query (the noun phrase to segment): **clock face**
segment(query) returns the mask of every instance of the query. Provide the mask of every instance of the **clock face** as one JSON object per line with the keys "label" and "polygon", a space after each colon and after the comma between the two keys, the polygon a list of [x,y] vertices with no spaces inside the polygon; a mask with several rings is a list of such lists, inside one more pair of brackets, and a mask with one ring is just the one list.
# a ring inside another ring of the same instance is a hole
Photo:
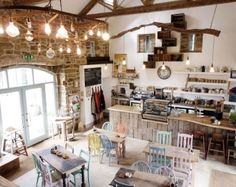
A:
{"label": "clock face", "polygon": [[171,73],[171,69],[167,66],[165,66],[165,69],[162,69],[162,66],[160,66],[157,71],[158,76],[162,79],[168,79],[170,77]]}

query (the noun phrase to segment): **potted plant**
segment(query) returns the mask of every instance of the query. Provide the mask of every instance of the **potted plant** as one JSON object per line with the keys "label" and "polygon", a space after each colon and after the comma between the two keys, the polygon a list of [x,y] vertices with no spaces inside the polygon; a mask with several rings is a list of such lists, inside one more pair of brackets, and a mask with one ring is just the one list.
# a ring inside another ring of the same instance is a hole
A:
{"label": "potted plant", "polygon": [[230,123],[234,124],[235,126],[236,124],[236,112],[231,112],[229,116],[229,119]]}

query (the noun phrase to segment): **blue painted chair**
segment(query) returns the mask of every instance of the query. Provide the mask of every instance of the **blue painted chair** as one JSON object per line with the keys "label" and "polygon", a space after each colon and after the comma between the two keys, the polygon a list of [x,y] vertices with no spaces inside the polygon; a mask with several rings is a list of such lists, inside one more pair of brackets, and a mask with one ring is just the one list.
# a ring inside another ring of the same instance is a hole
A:
{"label": "blue painted chair", "polygon": [[156,142],[160,144],[168,145],[172,145],[172,132],[170,131],[157,131],[157,133]]}
{"label": "blue painted chair", "polygon": [[134,162],[131,166],[131,170],[132,169],[137,171],[146,172],[150,173],[151,171],[150,167],[147,162],[139,160],[139,161]]}
{"label": "blue painted chair", "polygon": [[42,172],[43,174],[40,162],[39,158],[40,159],[38,155],[33,153],[32,152],[32,156],[34,163],[37,175],[36,186],[38,186],[39,177],[40,178],[42,178]]}
{"label": "blue painted chair", "polygon": [[[83,150],[81,150],[79,156],[81,157],[87,162],[85,167],[84,170],[85,172],[86,170],[87,174],[88,186],[91,186],[90,183],[89,171],[90,167],[90,154],[87,152]],[[82,175],[82,171],[81,169],[76,171],[75,171],[70,174],[73,176],[74,181],[70,183],[72,183],[74,186],[78,186],[76,180],[77,182],[76,178],[77,176],[81,176]]]}
{"label": "blue painted chair", "polygon": [[113,144],[109,138],[105,135],[102,135],[100,136],[101,140],[102,148],[100,152],[100,163],[102,163],[102,161],[104,154],[109,158],[109,167],[110,165],[111,157],[115,157],[117,159],[117,163],[119,164],[118,155],[117,157],[116,146],[118,145]]}
{"label": "blue painted chair", "polygon": [[113,125],[108,121],[104,123],[103,122],[102,129],[109,131],[113,131]]}

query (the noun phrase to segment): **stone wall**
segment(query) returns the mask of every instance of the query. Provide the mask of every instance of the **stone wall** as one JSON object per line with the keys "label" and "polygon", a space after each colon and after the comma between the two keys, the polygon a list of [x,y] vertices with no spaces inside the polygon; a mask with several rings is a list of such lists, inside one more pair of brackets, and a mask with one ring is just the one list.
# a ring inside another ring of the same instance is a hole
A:
{"label": "stone wall", "polygon": [[[64,50],[63,54],[58,51],[59,45],[63,44],[64,49],[66,46],[67,42],[60,40],[58,40],[52,37],[50,39],[46,38],[35,39],[31,42],[29,42],[24,39],[24,35],[26,31],[21,28],[21,35],[15,38],[8,37],[6,34],[0,36],[0,69],[7,68],[14,65],[26,65],[39,66],[48,70],[56,74],[56,78],[58,91],[58,99],[59,109],[65,113],[69,112],[70,106],[70,100],[72,96],[80,94],[79,76],[79,68],[81,64],[87,64],[86,58],[89,52],[89,41],[95,41],[96,56],[103,56],[108,55],[109,51],[108,50],[109,46],[108,42],[104,42],[102,39],[95,37],[90,37],[86,42],[84,39],[84,33],[88,31],[88,28],[79,29],[79,43],[82,53],[79,57],[76,53],[76,46],[73,41],[69,41],[70,46],[72,46],[72,54],[67,54]],[[53,48],[56,53],[55,57],[52,59],[46,58],[46,52],[48,48],[49,43],[51,43]],[[33,54],[33,59],[28,61],[23,59],[24,54]],[[66,25],[66,20],[68,20],[68,25],[69,25],[71,18],[68,16],[64,19]],[[42,52],[38,53],[38,43],[42,44],[41,45],[41,51]],[[55,31],[51,34],[55,35]],[[33,27],[34,25],[32,21]]]}

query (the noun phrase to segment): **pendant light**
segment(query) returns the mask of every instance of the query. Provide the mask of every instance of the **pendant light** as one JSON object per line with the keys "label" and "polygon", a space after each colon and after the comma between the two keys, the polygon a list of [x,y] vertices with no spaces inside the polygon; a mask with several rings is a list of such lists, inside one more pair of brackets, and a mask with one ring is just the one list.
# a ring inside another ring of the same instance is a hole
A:
{"label": "pendant light", "polygon": [[[123,53],[125,56],[125,36],[123,36]],[[124,57],[123,56],[122,65],[126,65],[126,58]]]}
{"label": "pendant light", "polygon": [[161,67],[161,70],[166,70],[166,65],[165,67],[164,60]]}
{"label": "pendant light", "polygon": [[189,56],[187,56],[186,63],[186,65],[190,65],[190,61]]}
{"label": "pendant light", "polygon": [[142,66],[143,69],[146,69],[146,65],[144,63]]}
{"label": "pendant light", "polygon": [[46,21],[44,26],[44,30],[47,35],[50,35],[51,33],[51,27],[47,20]]}
{"label": "pendant light", "polygon": [[[61,13],[60,16],[61,21],[59,29],[57,31],[56,37],[62,39],[68,39],[69,38],[68,33],[68,32],[65,28],[62,22],[62,15]],[[61,12],[62,14],[62,1],[60,0],[60,6]]]}
{"label": "pendant light", "polygon": [[60,43],[59,49],[58,49],[61,54],[63,51],[63,47]]}
{"label": "pendant light", "polygon": [[12,20],[12,18],[10,18],[10,20],[9,24],[6,29],[6,33],[11,37],[15,37],[19,35],[20,33],[20,32],[17,26],[15,26]]}
{"label": "pendant light", "polygon": [[97,33],[97,37],[101,37],[102,34],[100,30],[98,30]]}
{"label": "pendant light", "polygon": [[105,41],[107,41],[111,38],[110,37],[109,33],[105,31],[102,35],[102,39]]}
{"label": "pendant light", "polygon": [[93,37],[94,33],[92,29],[90,29],[88,33],[91,37],[92,35]]}
{"label": "pendant light", "polygon": [[75,32],[75,30],[73,22],[71,22],[70,29],[71,32]]}
{"label": "pendant light", "polygon": [[108,68],[107,64],[105,64],[104,69],[107,70]]}
{"label": "pendant light", "polygon": [[213,73],[215,72],[214,65],[213,66],[214,60],[214,54],[215,42],[215,38],[213,35],[213,43],[212,56],[212,63],[210,68],[210,72]]}
{"label": "pendant light", "polygon": [[67,52],[69,55],[71,53],[71,49],[69,45],[67,45],[66,53]]}
{"label": "pendant light", "polygon": [[30,42],[31,41],[34,39],[32,32],[28,29],[25,35],[25,39]]}
{"label": "pendant light", "polygon": [[46,52],[46,56],[51,59],[54,58],[55,54],[55,52],[52,48],[52,46],[53,45],[49,44],[49,48]]}
{"label": "pendant light", "polygon": [[41,43],[38,43],[37,48],[37,52],[40,53],[41,51]]}
{"label": "pendant light", "polygon": [[88,36],[86,34],[84,37],[84,40],[87,40],[88,38]]}
{"label": "pendant light", "polygon": [[79,46],[80,45],[77,45],[76,52],[79,57],[81,54],[81,50]]}

